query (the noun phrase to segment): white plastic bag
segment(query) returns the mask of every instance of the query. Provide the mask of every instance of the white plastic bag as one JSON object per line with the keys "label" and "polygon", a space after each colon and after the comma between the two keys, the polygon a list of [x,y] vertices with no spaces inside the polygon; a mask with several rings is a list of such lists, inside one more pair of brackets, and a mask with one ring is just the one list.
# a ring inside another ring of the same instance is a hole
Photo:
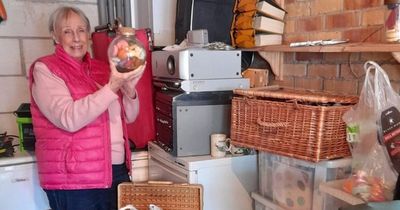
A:
{"label": "white plastic bag", "polygon": [[348,139],[351,146],[351,150],[353,159],[352,170],[352,177],[344,183],[344,190],[359,196],[366,201],[381,201],[392,200],[395,186],[398,174],[394,169],[385,146],[381,144],[379,139],[382,135],[380,128],[380,117],[382,112],[388,108],[393,106],[400,109],[400,98],[396,92],[392,89],[389,78],[383,69],[376,62],[368,61],[364,66],[366,73],[364,83],[360,95],[358,104],[357,104],[343,115],[343,120],[347,123]]}

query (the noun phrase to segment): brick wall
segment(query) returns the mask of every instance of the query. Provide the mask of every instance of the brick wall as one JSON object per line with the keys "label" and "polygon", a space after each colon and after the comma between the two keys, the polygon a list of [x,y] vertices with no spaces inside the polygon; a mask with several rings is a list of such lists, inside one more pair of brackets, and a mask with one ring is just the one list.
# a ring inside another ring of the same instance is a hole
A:
{"label": "brick wall", "polygon": [[[385,42],[385,32],[384,23],[388,14],[387,7],[383,4],[383,0],[285,0],[284,4],[287,14],[285,21],[285,28],[284,43],[302,41],[328,39],[349,39],[350,42]],[[372,60],[378,62],[389,75],[390,79],[395,90],[399,92],[400,88],[400,66],[392,57],[390,53],[285,53],[284,66],[284,81],[279,81],[273,80],[271,84],[276,84],[298,88],[302,88],[327,91],[350,94],[359,94],[364,77],[363,65],[365,61]]]}
{"label": "brick wall", "polygon": [[53,50],[52,42],[47,29],[48,18],[51,12],[60,5],[72,5],[78,7],[84,11],[88,17],[92,26],[98,25],[98,13],[96,0],[3,0],[8,16],[7,20],[0,23],[0,92],[0,133],[7,131],[7,133],[17,135],[17,127],[16,118],[13,113],[21,103],[29,102],[29,95],[27,77],[28,68],[33,61],[40,56],[51,53]]}

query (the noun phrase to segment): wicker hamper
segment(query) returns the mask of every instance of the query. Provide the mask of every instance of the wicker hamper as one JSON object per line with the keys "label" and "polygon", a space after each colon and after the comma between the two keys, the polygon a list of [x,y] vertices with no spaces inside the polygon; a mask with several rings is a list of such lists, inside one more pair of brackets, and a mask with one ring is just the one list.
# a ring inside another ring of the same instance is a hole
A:
{"label": "wicker hamper", "polygon": [[164,210],[202,210],[203,202],[202,185],[196,184],[174,184],[169,182],[139,183],[125,182],[118,185],[118,209],[126,206],[130,204],[139,210],[148,210],[150,204],[156,205]]}
{"label": "wicker hamper", "polygon": [[342,115],[353,105],[358,102],[358,96],[347,96],[335,95],[326,93],[275,87],[262,87],[264,88],[240,89],[233,90],[236,96],[232,99],[231,134],[232,143],[237,145],[305,160],[316,162],[323,160],[345,157],[351,155],[346,140],[346,126],[342,119]]}

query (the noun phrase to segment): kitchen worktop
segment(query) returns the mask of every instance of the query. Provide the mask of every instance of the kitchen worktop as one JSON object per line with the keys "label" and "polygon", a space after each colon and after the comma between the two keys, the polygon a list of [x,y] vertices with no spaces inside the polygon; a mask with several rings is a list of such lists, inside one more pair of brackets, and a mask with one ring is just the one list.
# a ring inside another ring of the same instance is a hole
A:
{"label": "kitchen worktop", "polygon": [[[0,157],[0,166],[4,166],[11,165],[28,163],[35,162],[36,160],[34,153],[35,152],[29,151],[20,151],[19,148],[15,148],[16,152],[15,152],[13,157]],[[133,151],[132,154],[132,158],[134,158],[137,160],[147,159],[147,151]]]}
{"label": "kitchen worktop", "polygon": [[33,152],[21,151],[20,152],[18,148],[15,148],[16,152],[15,152],[13,157],[0,157],[0,166],[12,165],[28,163],[35,162],[35,157]]}

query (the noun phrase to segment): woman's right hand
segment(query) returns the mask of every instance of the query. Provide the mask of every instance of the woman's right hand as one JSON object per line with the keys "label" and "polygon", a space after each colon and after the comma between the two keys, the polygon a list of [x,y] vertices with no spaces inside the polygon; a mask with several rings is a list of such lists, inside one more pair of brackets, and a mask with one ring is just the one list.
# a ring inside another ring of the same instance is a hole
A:
{"label": "woman's right hand", "polygon": [[146,63],[140,66],[136,69],[132,71],[123,73],[118,72],[116,68],[114,63],[110,60],[110,62],[109,60],[111,72],[109,82],[108,84],[110,88],[113,92],[117,93],[118,91],[126,82],[134,80],[139,80],[143,73],[145,69]]}

